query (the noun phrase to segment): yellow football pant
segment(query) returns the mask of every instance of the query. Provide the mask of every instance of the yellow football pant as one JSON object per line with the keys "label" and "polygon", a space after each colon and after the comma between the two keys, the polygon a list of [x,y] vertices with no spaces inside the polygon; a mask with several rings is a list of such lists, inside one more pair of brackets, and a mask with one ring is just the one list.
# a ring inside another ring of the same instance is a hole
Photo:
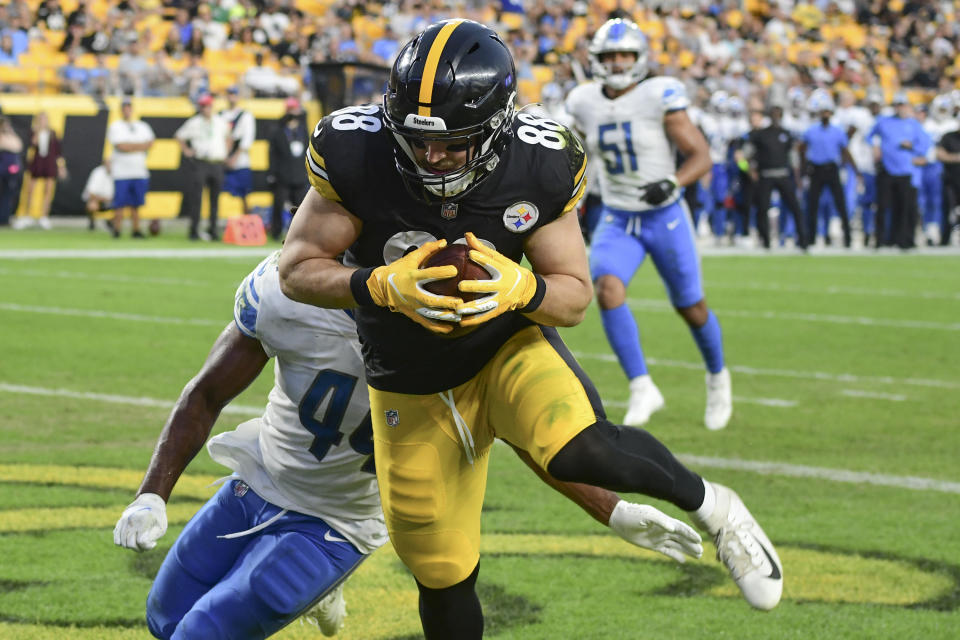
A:
{"label": "yellow football pant", "polygon": [[442,394],[412,395],[369,389],[379,490],[389,534],[397,553],[421,583],[430,588],[444,588],[463,581],[479,561],[480,518],[485,489],[489,449],[497,436],[528,452],[544,470],[557,452],[582,430],[597,421],[597,414],[587,394],[589,380],[581,380],[557,350],[567,351],[557,338],[552,345],[539,327],[533,325],[512,336],[473,379]]}

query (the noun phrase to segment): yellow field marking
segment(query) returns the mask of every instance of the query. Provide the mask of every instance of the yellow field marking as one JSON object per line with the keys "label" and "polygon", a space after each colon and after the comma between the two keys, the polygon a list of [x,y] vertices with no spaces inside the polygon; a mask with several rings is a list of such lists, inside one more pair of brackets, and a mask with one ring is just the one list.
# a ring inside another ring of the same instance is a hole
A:
{"label": "yellow field marking", "polygon": [[[934,600],[955,587],[949,576],[921,570],[907,561],[861,557],[848,554],[780,546],[778,550],[785,568],[784,602],[798,601],[903,606]],[[419,633],[416,587],[389,545],[372,555],[351,578],[346,593],[351,615],[347,627],[338,638],[376,640]],[[481,551],[485,554],[518,554],[532,557],[577,554],[576,562],[589,562],[589,557],[620,558],[674,564],[661,555],[632,546],[610,535],[493,534],[483,536]],[[49,465],[0,464],[0,483],[11,482],[130,489],[131,495],[141,478],[142,472],[122,469]],[[37,508],[4,510],[0,523],[0,532],[51,530],[67,528],[112,528],[124,505],[100,507]],[[167,512],[171,526],[186,522],[216,489],[208,486],[214,476],[184,475],[174,495],[198,500],[172,503]],[[64,637],[65,628],[52,626],[7,624],[0,626],[0,637],[29,640]],[[68,637],[84,640],[88,638],[121,639],[147,636],[135,630],[107,629],[85,629]],[[294,623],[277,637],[297,640],[316,637],[316,630]],[[727,579],[705,593],[710,596],[739,599],[740,595],[732,581]],[[727,573],[713,558],[713,547],[708,544],[701,562]]]}
{"label": "yellow field marking", "polygon": [[[136,490],[143,478],[143,471],[100,467],[51,465],[13,464],[0,464],[0,482],[8,482],[67,485],[103,488],[128,489],[132,492]],[[173,498],[191,498],[207,500],[217,489],[207,486],[217,480],[218,476],[186,474],[180,478],[173,493]]]}

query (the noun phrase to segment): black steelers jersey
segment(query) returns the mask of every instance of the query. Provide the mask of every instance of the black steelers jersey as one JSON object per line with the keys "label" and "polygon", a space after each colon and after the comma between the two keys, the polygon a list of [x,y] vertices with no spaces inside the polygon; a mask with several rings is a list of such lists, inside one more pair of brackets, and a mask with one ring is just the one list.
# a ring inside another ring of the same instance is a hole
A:
{"label": "black steelers jersey", "polygon": [[[324,197],[338,202],[364,223],[359,237],[343,258],[347,266],[374,267],[390,263],[428,241],[445,238],[450,245],[470,231],[515,261],[521,261],[525,237],[573,209],[585,189],[586,156],[576,136],[558,123],[521,112],[515,116],[512,138],[495,169],[482,183],[458,201],[433,204],[422,203],[409,193],[396,167],[392,134],[383,126],[381,109],[377,104],[344,108],[323,118],[313,131],[305,163],[311,185]],[[447,390],[471,379],[509,337],[532,322],[517,312],[505,313],[465,335],[453,338],[432,333],[401,314],[378,307],[366,307],[355,310],[369,384],[376,389],[402,393],[425,394]]]}

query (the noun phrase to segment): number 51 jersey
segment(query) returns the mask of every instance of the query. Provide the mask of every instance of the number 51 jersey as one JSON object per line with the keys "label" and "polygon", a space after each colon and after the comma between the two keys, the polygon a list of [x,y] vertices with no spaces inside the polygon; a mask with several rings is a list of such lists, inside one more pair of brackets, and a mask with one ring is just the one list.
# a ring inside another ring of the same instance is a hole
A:
{"label": "number 51 jersey", "polygon": [[[688,108],[689,102],[684,85],[678,79],[657,76],[646,79],[624,94],[614,99],[605,96],[601,82],[593,82],[580,85],[572,90],[566,99],[566,110],[574,118],[575,126],[585,137],[588,152],[603,159],[603,167],[600,173],[601,198],[608,207],[629,211],[639,211],[667,206],[671,200],[655,206],[647,204],[640,199],[639,187],[665,178],[675,173],[675,148],[665,133],[664,118],[667,113]],[[679,189],[673,200],[680,199]]]}
{"label": "number 51 jersey", "polygon": [[292,301],[279,290],[278,251],[267,258],[244,279],[237,292],[234,313],[235,324],[242,333],[259,341],[267,355],[275,358],[275,380],[263,417],[240,424],[237,429],[211,438],[207,447],[212,459],[233,469],[258,495],[277,506],[321,518],[366,554],[387,542],[373,460],[373,448],[368,395],[354,322],[346,311],[320,308]]}
{"label": "number 51 jersey", "polygon": [[[457,200],[428,204],[414,197],[405,186],[396,165],[393,136],[383,124],[382,110],[377,104],[345,108],[322,119],[314,131],[305,163],[312,187],[327,199],[338,202],[364,223],[360,235],[344,257],[344,265],[374,267],[390,263],[428,241],[445,238],[448,243],[461,242],[468,231],[517,263],[523,258],[523,241],[532,233],[572,210],[584,192],[586,158],[578,139],[561,124],[520,111],[512,124],[512,135],[495,168],[476,188]],[[506,313],[461,336],[451,338],[432,333],[404,316],[379,307],[364,307],[355,311],[369,385],[376,389],[400,393],[429,394],[452,388],[471,379],[512,335],[532,322],[517,312]]]}

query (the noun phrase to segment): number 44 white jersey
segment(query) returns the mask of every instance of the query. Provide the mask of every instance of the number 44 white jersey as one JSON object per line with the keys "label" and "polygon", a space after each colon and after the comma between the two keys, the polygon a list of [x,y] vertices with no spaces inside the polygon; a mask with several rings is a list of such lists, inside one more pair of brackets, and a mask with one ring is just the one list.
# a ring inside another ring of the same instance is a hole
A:
{"label": "number 44 white jersey", "polygon": [[[567,96],[566,109],[573,118],[575,127],[585,138],[588,154],[601,158],[603,162],[600,173],[601,196],[604,203],[614,208],[631,211],[639,211],[666,206],[670,200],[654,207],[640,200],[639,187],[665,178],[676,171],[674,146],[667,136],[664,126],[665,114],[689,107],[689,102],[684,85],[675,78],[657,76],[646,79],[624,94],[614,99],[605,97],[601,83],[593,82],[578,86]],[[672,200],[680,197],[679,190]]]}
{"label": "number 44 white jersey", "polygon": [[236,430],[213,437],[207,445],[212,459],[231,468],[264,499],[280,507],[321,518],[366,554],[387,542],[373,460],[373,446],[367,386],[354,322],[346,310],[323,309],[289,300],[280,289],[277,250],[247,276],[237,291],[234,312],[235,325],[246,335],[259,341],[267,355],[275,358],[275,381],[263,417],[240,424]]}

